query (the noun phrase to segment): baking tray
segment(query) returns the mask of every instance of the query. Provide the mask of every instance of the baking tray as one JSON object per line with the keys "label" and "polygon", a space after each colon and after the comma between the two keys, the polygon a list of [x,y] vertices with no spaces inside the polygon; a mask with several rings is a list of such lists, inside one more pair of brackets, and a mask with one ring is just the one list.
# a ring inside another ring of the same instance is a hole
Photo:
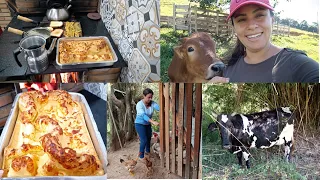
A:
{"label": "baking tray", "polygon": [[[40,176],[20,178],[18,179],[29,180],[41,180],[50,179],[67,180],[86,179],[99,180],[103,180],[107,179],[107,154],[106,147],[103,141],[100,133],[98,130],[97,126],[90,108],[84,96],[78,93],[68,92],[72,97],[72,99],[80,103],[83,111],[86,124],[87,128],[88,128],[89,134],[93,143],[94,147],[101,162],[102,167],[105,173],[103,176]],[[0,137],[0,168],[3,164],[3,158],[4,148],[8,146],[10,140],[14,129],[18,114],[19,109],[18,108],[18,100],[21,94],[20,92],[15,98],[14,102],[13,102],[11,110],[4,128]],[[1,179],[8,180],[12,180],[17,178],[9,177],[5,177]]]}
{"label": "baking tray", "polygon": [[[112,66],[116,61],[117,63],[118,59],[112,46],[108,38],[104,36],[91,36],[87,37],[67,37],[59,38],[57,43],[56,54],[56,65],[58,69],[64,69],[83,68],[88,68],[99,67]],[[80,41],[87,40],[94,40],[97,39],[104,39],[109,47],[110,48],[113,60],[104,61],[96,62],[79,63],[63,64],[59,63],[59,46],[60,42],[68,40],[82,40]]]}

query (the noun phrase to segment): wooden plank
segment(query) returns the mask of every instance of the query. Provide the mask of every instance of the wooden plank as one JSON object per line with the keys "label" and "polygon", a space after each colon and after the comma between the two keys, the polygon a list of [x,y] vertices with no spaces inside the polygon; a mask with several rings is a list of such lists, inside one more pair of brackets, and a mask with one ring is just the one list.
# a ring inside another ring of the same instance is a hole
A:
{"label": "wooden plank", "polygon": [[0,108],[0,119],[5,117],[9,116],[10,110],[11,112],[12,104],[12,103],[9,104],[4,106]]}
{"label": "wooden plank", "polygon": [[189,21],[189,18],[185,17],[176,17],[177,18],[174,20],[178,21],[186,23],[185,22],[185,21]]}
{"label": "wooden plank", "polygon": [[27,0],[29,1],[23,0],[16,0],[15,2],[17,7],[20,8],[22,7],[27,8],[35,8],[39,7],[39,1],[37,0]]}
{"label": "wooden plank", "polygon": [[160,108],[160,112],[159,116],[160,120],[160,155],[161,163],[161,167],[164,167],[164,110],[163,106],[164,108],[164,104],[163,87],[163,83],[159,83],[159,94]]}
{"label": "wooden plank", "polygon": [[12,85],[8,85],[8,86],[0,89],[0,94],[2,94],[13,90],[13,86]]}
{"label": "wooden plank", "polygon": [[0,107],[4,106],[13,102],[12,92],[6,92],[8,93],[1,94],[0,97]]}
{"label": "wooden plank", "polygon": [[167,170],[170,170],[170,134],[169,132],[170,128],[169,123],[170,125],[169,116],[169,111],[170,107],[169,100],[169,83],[165,83],[164,86],[165,86],[164,90],[165,100],[165,145],[166,153],[165,151],[166,157],[166,165],[165,165]]}
{"label": "wooden plank", "polygon": [[188,26],[176,25],[176,29],[187,30],[188,30]]}
{"label": "wooden plank", "polygon": [[193,88],[193,84],[191,83],[187,83],[186,86],[186,131],[186,161],[185,170],[185,174],[184,178],[189,179],[190,179],[190,175],[191,151],[191,143],[192,125],[192,112],[193,96],[192,98],[193,92],[192,93]]}
{"label": "wooden plank", "polygon": [[174,2],[173,4],[173,29],[175,32],[176,28],[176,6]]}
{"label": "wooden plank", "polygon": [[198,83],[196,84],[195,97],[195,107],[195,127],[194,148],[194,153],[193,166],[194,164],[193,171],[193,179],[198,179],[199,165],[200,151],[201,132],[202,114],[202,84]]}
{"label": "wooden plank", "polygon": [[122,68],[101,68],[103,69],[98,69],[90,70],[85,74],[89,75],[98,75],[113,74],[120,73],[121,69]]}
{"label": "wooden plank", "polygon": [[172,158],[171,171],[172,173],[176,173],[176,148],[175,144],[176,144],[175,138],[176,134],[176,83],[170,83],[171,87],[171,105],[172,125],[172,135],[171,150]]}
{"label": "wooden plank", "polygon": [[177,11],[176,14],[177,15],[189,15],[189,14],[188,10],[187,12],[181,11],[182,12]]}
{"label": "wooden plank", "polygon": [[189,9],[189,5],[175,5],[176,9],[187,9],[188,10]]}
{"label": "wooden plank", "polygon": [[183,117],[184,99],[184,83],[179,83],[179,99],[178,119],[177,117],[178,125],[178,160],[177,158],[178,165],[178,175],[182,177],[183,176],[182,172],[183,173],[182,169],[183,165],[183,136],[184,132],[183,123]]}

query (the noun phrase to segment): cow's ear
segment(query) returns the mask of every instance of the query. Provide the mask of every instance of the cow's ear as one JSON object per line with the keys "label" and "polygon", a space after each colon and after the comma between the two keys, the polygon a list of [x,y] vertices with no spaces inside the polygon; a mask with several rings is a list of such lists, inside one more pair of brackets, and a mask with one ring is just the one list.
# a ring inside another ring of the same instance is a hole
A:
{"label": "cow's ear", "polygon": [[217,129],[217,125],[216,122],[213,122],[209,124],[208,129],[210,131],[215,131]]}
{"label": "cow's ear", "polygon": [[183,59],[184,55],[183,56],[182,46],[175,46],[174,49],[174,53],[180,58],[178,59]]}

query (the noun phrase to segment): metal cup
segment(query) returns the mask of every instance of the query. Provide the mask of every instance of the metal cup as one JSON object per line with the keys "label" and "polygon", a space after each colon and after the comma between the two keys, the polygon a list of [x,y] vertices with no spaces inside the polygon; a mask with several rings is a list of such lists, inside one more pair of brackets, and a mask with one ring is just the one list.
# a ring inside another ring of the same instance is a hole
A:
{"label": "metal cup", "polygon": [[19,66],[22,67],[22,66],[18,59],[18,55],[22,52],[24,52],[24,56],[27,62],[31,72],[35,73],[39,73],[45,71],[47,68],[49,64],[48,56],[52,51],[55,45],[57,39],[55,38],[52,42],[50,47],[48,51],[47,51],[45,47],[46,43],[46,39],[44,37],[37,35],[33,35],[35,36],[29,36],[22,39],[19,44],[19,48],[15,49],[13,53],[16,61]]}
{"label": "metal cup", "polygon": [[46,50],[45,47],[46,41],[42,36],[34,35],[35,36],[30,36],[25,38],[20,41],[19,45],[26,55],[32,58],[38,57],[42,55],[45,51]]}

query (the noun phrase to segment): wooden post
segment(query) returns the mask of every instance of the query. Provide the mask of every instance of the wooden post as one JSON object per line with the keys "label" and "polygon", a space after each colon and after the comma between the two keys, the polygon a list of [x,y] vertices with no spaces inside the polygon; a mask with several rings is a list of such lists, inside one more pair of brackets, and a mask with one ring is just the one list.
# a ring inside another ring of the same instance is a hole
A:
{"label": "wooden post", "polygon": [[173,29],[175,32],[176,28],[176,7],[174,2],[173,4]]}
{"label": "wooden post", "polygon": [[188,30],[189,36],[192,32],[191,27],[192,26],[191,21],[191,16],[192,12],[191,11],[191,6],[189,2],[188,13]]}
{"label": "wooden post", "polygon": [[194,149],[193,174],[193,179],[198,179],[199,165],[200,152],[199,153],[200,149],[201,133],[202,115],[202,84],[198,83],[196,85],[196,97],[195,102],[196,100],[195,109],[195,130],[194,145]]}
{"label": "wooden post", "polygon": [[219,33],[219,12],[216,12],[216,35],[220,34]]}
{"label": "wooden post", "polygon": [[198,13],[198,7],[195,7],[195,30],[197,33],[197,23],[198,15],[197,17]]}
{"label": "wooden post", "polygon": [[171,103],[172,107],[172,139],[171,146],[172,158],[171,171],[172,173],[176,173],[176,154],[176,145],[175,147],[176,141],[175,142],[176,132],[176,83],[171,83],[171,95],[172,99]]}
{"label": "wooden post", "polygon": [[161,167],[164,167],[164,135],[165,131],[164,126],[164,104],[163,87],[163,83],[159,83],[159,94],[160,98],[159,96],[160,106],[160,112],[159,116],[160,120],[160,155],[161,163]]}
{"label": "wooden post", "polygon": [[164,86],[165,86],[164,91],[165,91],[164,96],[165,94],[165,138],[166,160],[166,165],[165,165],[167,170],[170,170],[170,136],[169,132],[170,128],[169,123],[170,125],[169,118],[169,111],[170,107],[169,100],[169,83],[165,83]]}
{"label": "wooden post", "polygon": [[178,175],[182,177],[183,157],[183,136],[184,132],[183,123],[184,99],[184,83],[180,83],[179,86],[179,102],[178,119],[178,161],[177,159],[178,165]]}
{"label": "wooden post", "polygon": [[191,159],[191,144],[192,126],[192,114],[193,96],[192,98],[193,92],[193,84],[191,83],[187,83],[186,86],[186,158],[185,173],[185,177],[183,178],[190,179],[190,175]]}

